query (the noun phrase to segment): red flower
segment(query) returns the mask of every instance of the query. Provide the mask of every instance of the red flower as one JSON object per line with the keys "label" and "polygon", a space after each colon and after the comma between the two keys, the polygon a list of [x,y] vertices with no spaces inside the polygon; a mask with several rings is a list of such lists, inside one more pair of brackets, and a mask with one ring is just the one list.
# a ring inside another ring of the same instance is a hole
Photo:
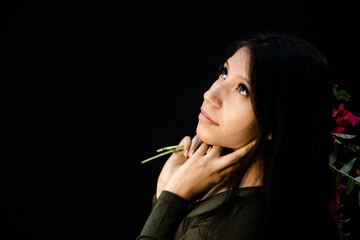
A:
{"label": "red flower", "polygon": [[329,206],[332,211],[335,211],[340,208],[340,198],[342,193],[345,188],[346,190],[346,185],[339,184],[339,189],[334,185],[331,186],[330,191]]}
{"label": "red flower", "polygon": [[341,104],[339,105],[339,109],[333,108],[332,111],[332,117],[338,116],[337,115],[341,109],[342,111],[344,106],[345,105]]}
{"label": "red flower", "polygon": [[345,128],[343,127],[337,126],[339,127],[335,127],[332,129],[332,133],[338,133],[342,134],[344,132]]}
{"label": "red flower", "polygon": [[[342,104],[340,104],[338,109],[333,108],[332,112],[332,116],[335,117],[337,114],[338,116],[336,122],[339,126],[344,128],[347,125],[352,125],[353,127],[360,121],[360,117],[357,117],[354,115],[349,111],[344,109],[344,105]],[[337,130],[339,130],[338,128]]]}

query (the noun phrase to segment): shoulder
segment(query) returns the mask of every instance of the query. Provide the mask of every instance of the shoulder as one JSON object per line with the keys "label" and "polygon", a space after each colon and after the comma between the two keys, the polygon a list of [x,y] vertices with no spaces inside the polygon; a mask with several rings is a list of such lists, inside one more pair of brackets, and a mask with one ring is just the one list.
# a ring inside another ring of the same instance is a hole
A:
{"label": "shoulder", "polygon": [[240,194],[238,198],[234,203],[229,213],[228,219],[227,223],[231,229],[235,229],[236,231],[240,231],[254,229],[254,230],[258,229],[261,225],[264,218],[265,212],[265,202],[260,189],[255,190],[259,192],[249,194],[244,196]]}
{"label": "shoulder", "polygon": [[233,207],[232,214],[234,217],[238,217],[243,215],[256,217],[257,215],[261,215],[265,212],[265,207],[264,192],[262,187],[250,187],[242,189],[241,189],[236,200],[234,203]]}
{"label": "shoulder", "polygon": [[260,193],[243,196],[240,195],[233,205],[230,211],[228,217],[224,221],[224,231],[227,231],[230,235],[235,236],[242,236],[246,239],[253,239],[253,237],[260,228],[262,226],[265,213],[265,204],[264,199]]}
{"label": "shoulder", "polygon": [[[229,202],[229,205],[221,207],[221,214],[215,214],[204,219],[195,217],[219,206],[225,198],[225,193],[220,194],[201,202],[194,207],[187,216],[192,219],[185,224],[184,219],[178,230],[175,239],[177,239],[184,233],[186,239],[203,239],[201,236],[208,233],[209,235],[218,239],[238,239],[247,240],[254,239],[263,222],[265,211],[265,204],[262,196],[261,189],[249,189],[242,189],[233,201]],[[182,227],[186,226],[186,230]]]}

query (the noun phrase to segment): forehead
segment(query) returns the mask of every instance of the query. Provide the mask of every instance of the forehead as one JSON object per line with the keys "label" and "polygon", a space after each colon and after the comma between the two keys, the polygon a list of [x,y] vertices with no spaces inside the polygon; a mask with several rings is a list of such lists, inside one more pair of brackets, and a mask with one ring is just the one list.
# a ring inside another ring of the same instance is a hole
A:
{"label": "forehead", "polygon": [[249,66],[250,61],[250,57],[249,50],[246,48],[241,48],[237,51],[236,51],[234,55],[230,57],[227,61],[228,65],[228,67],[231,73],[230,74],[240,75],[246,77],[244,78],[248,78]]}

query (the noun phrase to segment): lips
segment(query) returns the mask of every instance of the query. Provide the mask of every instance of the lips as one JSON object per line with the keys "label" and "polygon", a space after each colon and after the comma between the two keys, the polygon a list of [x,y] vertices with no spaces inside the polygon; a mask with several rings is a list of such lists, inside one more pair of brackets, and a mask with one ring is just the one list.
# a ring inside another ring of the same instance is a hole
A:
{"label": "lips", "polygon": [[206,111],[203,110],[205,109],[201,109],[201,111],[199,115],[199,120],[200,120],[206,123],[213,125],[220,125],[217,123],[213,120],[212,119]]}

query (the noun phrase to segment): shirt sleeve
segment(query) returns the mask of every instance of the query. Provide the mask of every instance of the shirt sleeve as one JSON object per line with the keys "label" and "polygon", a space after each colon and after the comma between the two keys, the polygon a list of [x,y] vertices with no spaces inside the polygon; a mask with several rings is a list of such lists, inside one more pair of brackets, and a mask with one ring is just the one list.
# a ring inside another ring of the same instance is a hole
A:
{"label": "shirt sleeve", "polygon": [[152,203],[151,212],[153,210],[157,202],[157,198],[155,193],[152,199]]}
{"label": "shirt sleeve", "polygon": [[173,193],[167,191],[163,191],[159,197],[159,199],[155,203],[153,198],[153,207],[152,211],[147,220],[140,234],[135,240],[164,240],[173,239],[175,233],[180,223],[187,213],[187,209],[189,204],[186,200],[180,197]]}

